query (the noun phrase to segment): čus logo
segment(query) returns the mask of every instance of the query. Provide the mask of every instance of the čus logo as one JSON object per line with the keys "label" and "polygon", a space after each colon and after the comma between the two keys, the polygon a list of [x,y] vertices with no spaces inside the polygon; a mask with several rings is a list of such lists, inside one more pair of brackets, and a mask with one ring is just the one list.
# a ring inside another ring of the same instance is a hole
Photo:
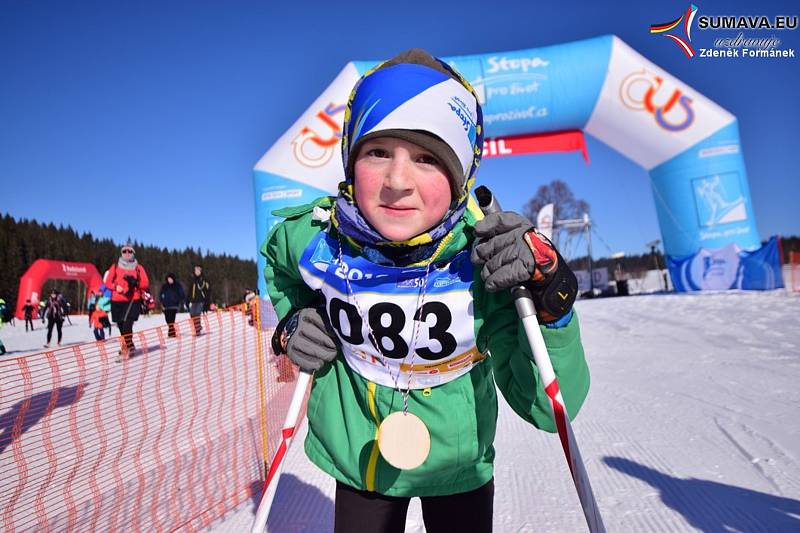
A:
{"label": "\u010dus logo", "polygon": [[[686,55],[690,58],[694,57],[695,53],[690,44],[691,40],[691,25],[698,10],[694,4],[690,4],[685,13],[676,19],[668,23],[654,24],[650,25],[650,34],[661,34],[676,43]],[[685,35],[685,39],[673,33],[666,33],[674,30],[679,33],[682,30]]]}
{"label": "\u010dus logo", "polygon": [[643,111],[651,114],[659,127],[670,132],[679,132],[688,128],[692,125],[695,117],[691,98],[683,93],[681,89],[656,74],[643,69],[630,74],[622,81],[619,92],[622,103],[625,107],[635,111]]}
{"label": "\u010dus logo", "polygon": [[310,127],[303,127],[300,132],[291,142],[294,157],[297,161],[306,166],[313,168],[325,165],[331,158],[337,149],[341,140],[341,125],[336,122],[333,117],[345,110],[345,106],[331,103],[315,115],[327,129],[327,135],[319,133]]}

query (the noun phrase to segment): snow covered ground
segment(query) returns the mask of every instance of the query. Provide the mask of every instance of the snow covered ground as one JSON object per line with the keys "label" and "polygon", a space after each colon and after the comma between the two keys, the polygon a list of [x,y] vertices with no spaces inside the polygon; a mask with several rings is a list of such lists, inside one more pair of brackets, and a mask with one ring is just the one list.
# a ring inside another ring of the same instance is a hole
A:
{"label": "snow covered ground", "polygon": [[[780,290],[767,293],[739,292],[709,294],[649,295],[579,301],[577,305],[585,348],[592,373],[592,386],[586,404],[573,425],[607,530],[630,532],[655,531],[800,531],[800,295]],[[498,532],[574,532],[587,530],[557,437],[528,426],[501,402],[497,441],[494,529]],[[277,533],[332,531],[334,482],[309,462],[302,451],[305,427],[289,452],[269,525]],[[255,505],[250,502],[209,528],[214,532],[248,531]],[[25,349],[26,334],[20,324],[0,330],[0,336],[15,356]],[[418,502],[412,502],[406,532],[424,532]],[[64,329],[70,343],[92,332],[83,324]],[[159,325],[161,316],[144,319]],[[148,327],[147,322],[140,322],[136,329]]]}
{"label": "snow covered ground", "polygon": [[[14,325],[6,324],[0,330],[0,337],[5,345],[8,354],[0,357],[18,357],[44,351],[43,345],[46,341],[47,327],[38,319],[33,321],[35,330],[26,332],[24,320],[16,319]],[[93,334],[86,315],[69,316],[70,322],[65,321],[62,327],[62,348],[86,342],[94,342]],[[158,314],[145,317],[141,316],[134,326],[134,332],[165,325],[164,315]],[[54,327],[52,335],[51,350],[57,349],[57,333]],[[189,316],[188,312],[177,314],[176,321],[188,320]],[[119,336],[119,330],[114,323],[112,330],[112,336]],[[109,330],[105,329],[107,339]]]}
{"label": "snow covered ground", "polygon": [[[800,531],[800,295],[775,290],[769,293],[743,292],[708,294],[652,295],[579,301],[577,305],[593,382],[589,397],[573,426],[608,532],[681,531]],[[578,532],[587,530],[557,437],[527,426],[504,404],[499,415],[494,523],[496,532]],[[290,451],[268,526],[276,533],[332,531],[334,483],[307,460],[302,449],[303,431]],[[254,509],[249,505],[212,527],[214,532],[246,531]],[[424,532],[418,503],[412,500],[406,532]]]}

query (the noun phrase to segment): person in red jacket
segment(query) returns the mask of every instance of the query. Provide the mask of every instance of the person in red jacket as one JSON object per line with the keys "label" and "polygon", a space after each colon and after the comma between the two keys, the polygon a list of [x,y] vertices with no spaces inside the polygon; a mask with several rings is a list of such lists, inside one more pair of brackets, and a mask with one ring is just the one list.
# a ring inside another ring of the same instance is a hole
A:
{"label": "person in red jacket", "polygon": [[144,268],[137,262],[133,246],[128,242],[122,247],[119,260],[108,269],[103,281],[106,287],[112,289],[111,306],[112,320],[118,325],[120,332],[124,339],[124,344],[119,353],[118,361],[126,359],[132,355],[135,350],[133,339],[133,324],[138,318],[141,308],[142,292],[149,289],[149,280]]}

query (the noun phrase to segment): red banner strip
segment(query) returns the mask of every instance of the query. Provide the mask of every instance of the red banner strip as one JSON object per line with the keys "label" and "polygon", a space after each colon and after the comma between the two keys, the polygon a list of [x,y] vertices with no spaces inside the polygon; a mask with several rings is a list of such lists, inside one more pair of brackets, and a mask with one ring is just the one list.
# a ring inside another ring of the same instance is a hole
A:
{"label": "red banner strip", "polygon": [[541,133],[530,135],[490,138],[484,140],[483,155],[484,159],[488,158],[537,153],[567,152],[580,151],[587,164],[590,162],[583,132],[579,130],[567,130],[569,131]]}

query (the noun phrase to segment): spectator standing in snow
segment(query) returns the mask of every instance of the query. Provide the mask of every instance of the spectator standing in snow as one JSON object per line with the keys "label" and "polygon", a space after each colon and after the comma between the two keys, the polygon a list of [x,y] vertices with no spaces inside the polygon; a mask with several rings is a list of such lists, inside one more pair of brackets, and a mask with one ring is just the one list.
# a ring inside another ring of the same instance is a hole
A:
{"label": "spectator standing in snow", "polygon": [[26,304],[23,308],[25,323],[26,332],[28,331],[28,327],[30,324],[30,331],[34,330],[33,322],[32,318],[33,318],[34,307],[31,303],[31,299],[27,299]]}
{"label": "spectator standing in snow", "polygon": [[4,299],[0,297],[0,323],[5,322],[12,323],[10,324],[14,325],[14,316],[8,308]]}
{"label": "spectator standing in snow", "polygon": [[255,305],[257,305],[257,298],[255,292],[249,289],[246,289],[245,298],[244,296],[245,306],[245,310],[248,317],[248,321],[249,325],[253,326],[254,324]]}
{"label": "spectator standing in snow", "polygon": [[[6,349],[2,341],[2,339],[0,339],[0,355],[4,355],[6,353]],[[2,318],[0,318],[0,330],[3,328],[4,324]]]}
{"label": "spectator standing in snow", "polygon": [[168,273],[159,293],[159,301],[162,307],[168,328],[168,337],[175,337],[176,333],[174,324],[176,315],[182,305],[186,299],[186,295],[182,286],[178,281],[173,273]]}
{"label": "spectator standing in snow", "polygon": [[71,303],[64,298],[61,294],[60,297],[64,314],[64,317],[69,324],[72,325],[71,321],[69,317],[71,313]]}
{"label": "spectator standing in snow", "polygon": [[124,339],[123,347],[120,351],[118,361],[126,359],[134,353],[135,347],[133,340],[133,323],[138,319],[141,309],[142,291],[149,289],[149,280],[145,270],[137,261],[132,243],[128,242],[121,248],[119,260],[109,268],[103,281],[107,288],[112,289],[111,306],[112,320],[118,325],[120,332]]}
{"label": "spectator standing in snow", "polygon": [[87,307],[88,319],[90,327],[93,325],[92,316],[95,309],[96,308],[97,296],[92,290],[87,301]]}
{"label": "spectator standing in snow", "polygon": [[189,310],[195,329],[195,335],[200,335],[202,328],[201,317],[202,313],[208,310],[211,300],[211,293],[209,283],[203,275],[203,269],[201,265],[195,265],[193,271],[193,275],[188,295]]}
{"label": "spectator standing in snow", "polygon": [[47,335],[44,347],[49,348],[51,343],[53,328],[55,327],[57,331],[57,345],[60,346],[62,341],[62,326],[64,319],[64,307],[63,302],[58,292],[54,289],[51,294],[46,303],[44,314],[47,320]]}

